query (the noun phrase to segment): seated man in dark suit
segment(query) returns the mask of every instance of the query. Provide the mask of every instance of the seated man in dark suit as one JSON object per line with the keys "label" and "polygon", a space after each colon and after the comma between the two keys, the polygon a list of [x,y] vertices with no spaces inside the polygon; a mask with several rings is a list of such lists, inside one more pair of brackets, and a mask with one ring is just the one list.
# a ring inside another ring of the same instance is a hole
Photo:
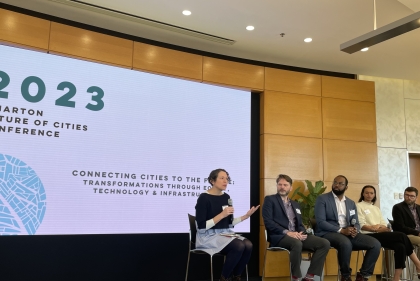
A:
{"label": "seated man in dark suit", "polygon": [[368,279],[373,273],[374,267],[380,252],[381,246],[380,242],[376,239],[367,235],[359,233],[360,228],[356,206],[354,201],[344,196],[344,192],[348,189],[348,181],[345,176],[339,175],[334,179],[331,192],[318,196],[315,205],[315,215],[317,224],[315,234],[328,240],[333,247],[337,249],[338,253],[338,258],[342,281],[351,281],[351,274],[350,261],[352,250],[367,250],[360,270],[356,276],[356,281],[363,281]]}
{"label": "seated man in dark suit", "polygon": [[410,240],[413,245],[420,245],[420,205],[416,204],[416,200],[418,195],[418,190],[414,187],[407,187],[404,192],[404,201],[393,206],[392,212],[393,220],[393,230],[405,233]]}
{"label": "seated man in dark suit", "polygon": [[302,222],[300,207],[298,203],[289,199],[288,195],[292,188],[292,180],[289,176],[280,174],[276,180],[277,184],[277,194],[266,196],[262,210],[262,214],[270,245],[285,248],[290,251],[291,272],[293,280],[299,280],[302,276],[300,268],[302,257],[302,249],[309,250],[314,252],[306,275],[303,281],[310,281],[314,279],[314,275],[321,276],[325,259],[330,248],[330,244],[327,240],[311,235],[304,234],[305,228]]}

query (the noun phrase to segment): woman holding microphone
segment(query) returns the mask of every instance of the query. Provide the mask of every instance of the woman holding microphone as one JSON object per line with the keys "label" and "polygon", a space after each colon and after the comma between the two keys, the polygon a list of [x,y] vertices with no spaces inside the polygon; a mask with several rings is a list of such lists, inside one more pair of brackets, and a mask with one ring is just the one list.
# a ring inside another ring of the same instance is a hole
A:
{"label": "woman holding microphone", "polygon": [[208,182],[213,186],[206,192],[202,193],[197,200],[196,209],[196,221],[197,227],[196,248],[212,254],[219,252],[227,256],[222,270],[220,281],[241,281],[241,275],[247,264],[250,258],[252,250],[252,243],[244,237],[234,233],[231,227],[250,217],[259,207],[252,207],[244,216],[233,218],[234,208],[229,203],[230,197],[225,191],[230,181],[229,175],[227,171],[223,169],[216,169],[211,172],[208,178]]}

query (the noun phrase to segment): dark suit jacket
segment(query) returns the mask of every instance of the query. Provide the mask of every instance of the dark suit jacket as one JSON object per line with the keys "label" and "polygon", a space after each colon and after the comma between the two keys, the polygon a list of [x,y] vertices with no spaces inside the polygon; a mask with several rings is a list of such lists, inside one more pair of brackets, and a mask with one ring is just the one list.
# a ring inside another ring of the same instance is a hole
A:
{"label": "dark suit jacket", "polygon": [[[393,206],[392,213],[393,218],[394,222],[393,225],[393,230],[402,232],[408,235],[410,234],[413,235],[417,236],[419,235],[419,231],[415,230],[416,225],[415,222],[414,218],[407,204],[403,201],[403,202],[397,204]],[[416,204],[416,207],[417,213],[420,217],[420,206]]]}
{"label": "dark suit jacket", "polygon": [[[289,224],[289,220],[282,200],[279,194],[273,194],[265,197],[264,202],[262,209],[262,215],[267,233],[267,238],[271,245],[275,246],[286,234],[283,233],[284,230],[288,230]],[[291,204],[296,217],[296,225],[295,227],[297,232],[305,231],[305,227],[303,226],[302,219],[300,212],[300,206],[296,201],[291,200]]]}
{"label": "dark suit jacket", "polygon": [[[338,221],[338,213],[337,208],[334,197],[332,191],[331,192],[318,196],[316,200],[315,207],[315,212],[316,224],[315,235],[323,237],[326,233],[333,232],[337,232],[340,228]],[[346,209],[346,217],[347,225],[350,226],[351,221],[355,218],[355,222],[354,226],[360,231],[360,228],[357,211],[355,202],[347,197],[345,201]]]}

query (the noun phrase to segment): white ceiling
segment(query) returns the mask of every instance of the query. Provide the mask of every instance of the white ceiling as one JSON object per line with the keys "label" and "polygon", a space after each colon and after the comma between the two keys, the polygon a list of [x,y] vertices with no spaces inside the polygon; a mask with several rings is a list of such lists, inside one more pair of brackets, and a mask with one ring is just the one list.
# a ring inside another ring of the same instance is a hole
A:
{"label": "white ceiling", "polygon": [[[368,52],[360,52],[349,54],[340,51],[339,45],[343,43],[373,30],[374,23],[373,0],[206,0],[84,0],[84,2],[181,27],[237,41],[232,45],[226,45],[117,18],[65,5],[48,0],[0,0],[4,3],[63,18],[132,35],[209,52],[254,60],[321,70],[412,80],[420,80],[420,28],[371,47]],[[376,0],[377,28],[383,26],[420,10],[420,0]],[[193,14],[188,16],[181,15],[184,9],[190,10]],[[244,28],[248,25],[255,25],[255,30],[250,32]],[[312,37],[313,41],[309,43],[302,42],[305,37]],[[286,33],[283,38],[279,33]]]}

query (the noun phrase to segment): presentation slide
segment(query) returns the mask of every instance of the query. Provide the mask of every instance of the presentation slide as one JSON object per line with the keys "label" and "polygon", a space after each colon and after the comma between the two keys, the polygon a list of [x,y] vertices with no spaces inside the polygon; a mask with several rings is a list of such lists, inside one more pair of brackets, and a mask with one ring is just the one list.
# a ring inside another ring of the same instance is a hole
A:
{"label": "presentation slide", "polygon": [[[226,191],[232,198],[236,216],[244,215],[250,207],[250,121],[251,93],[243,91],[178,79],[12,47],[0,46],[0,235],[124,234],[129,233],[185,233],[189,231],[187,213],[194,214],[197,197],[210,188],[207,178],[211,170],[222,167],[230,173],[231,181]],[[250,224],[248,219],[234,227],[236,232],[249,232]]]}

